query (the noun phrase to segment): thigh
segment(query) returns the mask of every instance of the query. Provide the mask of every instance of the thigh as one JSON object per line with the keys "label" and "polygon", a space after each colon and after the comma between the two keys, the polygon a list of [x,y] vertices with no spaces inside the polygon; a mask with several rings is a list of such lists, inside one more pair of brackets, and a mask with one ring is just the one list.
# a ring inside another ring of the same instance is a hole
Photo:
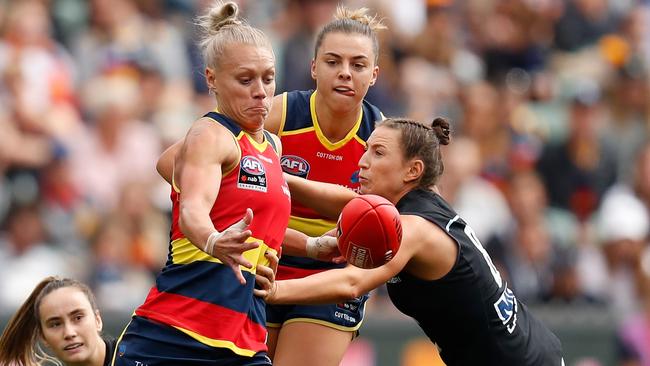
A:
{"label": "thigh", "polygon": [[280,330],[278,335],[273,362],[273,366],[338,366],[340,363],[347,348],[355,335],[356,331],[344,331],[332,328],[328,326],[310,322],[295,321],[284,325]]}
{"label": "thigh", "polygon": [[274,357],[275,351],[281,327],[267,327],[267,332],[268,336],[267,341],[268,355],[272,360]]}

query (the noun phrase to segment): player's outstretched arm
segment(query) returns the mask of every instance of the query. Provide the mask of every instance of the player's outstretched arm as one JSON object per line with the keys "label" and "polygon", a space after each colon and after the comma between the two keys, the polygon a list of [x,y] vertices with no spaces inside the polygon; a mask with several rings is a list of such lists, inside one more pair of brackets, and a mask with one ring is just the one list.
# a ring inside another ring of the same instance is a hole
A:
{"label": "player's outstretched arm", "polygon": [[333,269],[298,279],[276,281],[263,285],[261,290],[255,291],[256,295],[264,298],[267,303],[278,304],[325,304],[345,301],[360,296],[381,285],[402,271],[422,244],[422,232],[413,226],[417,221],[412,220],[409,216],[402,216],[403,236],[400,249],[394,258],[382,266],[372,269],[363,269],[350,265],[342,269]]}
{"label": "player's outstretched arm", "polygon": [[313,181],[290,175],[285,173],[284,175],[291,192],[291,198],[305,206],[313,209],[323,216],[336,220],[341,212],[344,206],[358,194],[351,190],[342,186],[328,183]]}
{"label": "player's outstretched arm", "polygon": [[303,233],[287,227],[282,247],[283,254],[294,256],[308,257],[314,259],[330,262],[341,263],[345,261],[340,252],[338,247],[334,229],[323,235],[318,237],[311,237]]}
{"label": "player's outstretched arm", "polygon": [[206,120],[199,120],[191,128],[180,151],[174,173],[180,192],[179,225],[185,236],[200,249],[219,260],[225,265],[231,268],[241,283],[246,283],[239,266],[252,268],[251,263],[244,258],[243,252],[259,247],[258,243],[246,242],[251,235],[251,231],[247,229],[253,219],[253,213],[249,208],[239,222],[219,233],[210,219],[210,212],[218,195],[222,174],[222,165],[226,170],[239,161],[239,150],[229,132],[222,126]]}

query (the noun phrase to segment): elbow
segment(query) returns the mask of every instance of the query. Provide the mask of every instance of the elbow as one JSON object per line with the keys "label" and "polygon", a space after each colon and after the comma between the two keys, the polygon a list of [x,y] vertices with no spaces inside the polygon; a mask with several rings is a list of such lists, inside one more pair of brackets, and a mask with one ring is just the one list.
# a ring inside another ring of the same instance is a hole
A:
{"label": "elbow", "polygon": [[362,278],[354,274],[350,274],[345,282],[344,280],[345,285],[341,295],[345,298],[341,300],[348,300],[352,299],[357,298],[367,293],[370,290],[363,286]]}

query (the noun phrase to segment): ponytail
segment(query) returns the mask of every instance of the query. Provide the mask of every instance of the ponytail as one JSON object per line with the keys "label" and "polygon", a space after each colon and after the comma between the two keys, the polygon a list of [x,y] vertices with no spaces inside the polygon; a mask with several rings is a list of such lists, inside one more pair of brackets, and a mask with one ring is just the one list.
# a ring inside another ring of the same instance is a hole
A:
{"label": "ponytail", "polygon": [[95,298],[88,286],[73,279],[50,276],[38,283],[24,302],[9,321],[0,338],[0,365],[23,366],[37,366],[46,361],[61,366],[61,362],[44,352],[40,345],[39,340],[42,334],[40,323],[40,305],[43,298],[56,289],[67,287],[75,287],[85,294],[94,312],[98,310]]}

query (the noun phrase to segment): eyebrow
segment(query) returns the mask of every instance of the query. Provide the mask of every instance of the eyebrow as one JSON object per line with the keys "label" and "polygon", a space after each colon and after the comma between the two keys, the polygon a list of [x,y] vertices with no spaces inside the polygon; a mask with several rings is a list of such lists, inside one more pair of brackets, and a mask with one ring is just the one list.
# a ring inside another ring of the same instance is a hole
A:
{"label": "eyebrow", "polygon": [[[80,308],[79,309],[75,309],[70,312],[66,315],[71,316],[72,316],[76,315],[80,313],[84,313],[84,310]],[[52,321],[61,319],[61,317],[59,316],[55,316],[46,319],[45,322],[50,322]]]}
{"label": "eyebrow", "polygon": [[[329,56],[337,58],[343,58],[342,56],[336,53],[332,52],[325,52],[323,55]],[[352,59],[369,59],[369,57],[365,55],[356,55],[358,56],[353,56]]]}

